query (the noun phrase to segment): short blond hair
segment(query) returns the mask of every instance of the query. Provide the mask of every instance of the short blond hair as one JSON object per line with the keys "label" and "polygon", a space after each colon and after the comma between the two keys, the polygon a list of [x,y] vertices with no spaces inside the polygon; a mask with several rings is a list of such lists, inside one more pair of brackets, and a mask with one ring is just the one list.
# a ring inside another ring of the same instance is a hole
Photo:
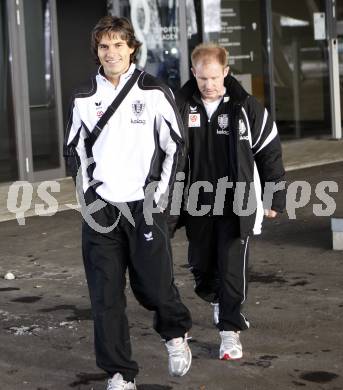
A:
{"label": "short blond hair", "polygon": [[228,54],[227,50],[223,47],[215,43],[209,42],[211,43],[203,43],[196,46],[192,52],[191,57],[192,66],[194,67],[200,60],[205,63],[212,62],[214,59],[225,68],[228,64]]}

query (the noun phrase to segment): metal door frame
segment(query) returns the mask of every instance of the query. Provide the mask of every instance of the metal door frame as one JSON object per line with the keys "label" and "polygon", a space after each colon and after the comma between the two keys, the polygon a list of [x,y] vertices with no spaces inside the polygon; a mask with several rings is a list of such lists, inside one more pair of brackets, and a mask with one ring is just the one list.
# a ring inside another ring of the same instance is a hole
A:
{"label": "metal door frame", "polygon": [[188,40],[188,33],[186,13],[187,12],[186,1],[179,0],[179,31],[180,45],[179,49],[180,53],[180,78],[181,86],[185,84],[189,79],[190,74],[189,63]]}
{"label": "metal door frame", "polygon": [[336,22],[337,24],[336,13],[336,0],[326,0],[326,8],[327,38],[329,58],[330,93],[332,133],[332,139],[342,139],[341,107],[340,97],[339,67],[338,44],[337,29]]}
{"label": "metal door frame", "polygon": [[14,2],[7,0],[7,11],[9,35],[10,58],[12,83],[13,107],[14,111],[15,134],[17,147],[18,175],[19,180],[29,179],[27,172],[27,166],[32,165],[27,154],[27,150],[30,150],[31,145],[27,143],[24,127],[25,121],[23,108],[23,104],[25,88],[22,88],[23,82],[23,73],[26,69],[23,70],[22,63],[19,59],[19,38],[18,27],[20,24],[20,20],[19,1],[17,0]]}
{"label": "metal door frame", "polygon": [[274,122],[276,118],[276,111],[275,113],[276,105],[275,99],[274,76],[274,65],[273,60],[274,56],[273,45],[273,34],[272,11],[272,7],[271,0],[266,0],[265,4],[265,8],[264,12],[266,20],[266,36],[267,34],[265,45],[266,43],[267,55],[266,57],[267,61],[267,65],[266,63],[268,81],[269,89],[268,87],[269,99],[269,106],[268,108]]}
{"label": "metal door frame", "polygon": [[56,101],[56,111],[58,135],[60,168],[50,169],[42,171],[33,171],[33,165],[32,144],[30,118],[29,97],[29,91],[27,66],[24,19],[23,16],[23,0],[7,1],[7,5],[11,55],[10,59],[12,75],[12,82],[17,146],[17,154],[20,180],[27,180],[31,182],[60,178],[65,176],[65,167],[63,161],[63,122],[59,57],[57,27],[57,13],[55,0],[50,0],[52,23],[52,52],[54,85]]}

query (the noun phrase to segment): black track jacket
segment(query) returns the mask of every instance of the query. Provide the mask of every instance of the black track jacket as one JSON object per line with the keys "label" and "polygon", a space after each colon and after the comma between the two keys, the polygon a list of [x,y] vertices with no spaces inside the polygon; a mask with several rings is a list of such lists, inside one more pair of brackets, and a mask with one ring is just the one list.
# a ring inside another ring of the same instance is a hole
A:
{"label": "black track jacket", "polygon": [[[251,234],[260,234],[265,207],[281,213],[285,207],[285,189],[270,191],[271,186],[284,180],[285,172],[283,167],[281,145],[276,126],[266,109],[252,96],[247,93],[235,78],[230,75],[225,78],[224,83],[226,90],[221,102],[209,121],[194,77],[188,81],[176,94],[176,101],[185,126],[189,150],[188,161],[188,187],[200,180],[212,183],[216,192],[216,182],[220,177],[227,176],[235,191],[235,203],[238,202],[234,208],[235,213],[239,215],[241,238]],[[262,197],[266,204],[263,208]],[[222,171],[227,170],[226,174]]]}

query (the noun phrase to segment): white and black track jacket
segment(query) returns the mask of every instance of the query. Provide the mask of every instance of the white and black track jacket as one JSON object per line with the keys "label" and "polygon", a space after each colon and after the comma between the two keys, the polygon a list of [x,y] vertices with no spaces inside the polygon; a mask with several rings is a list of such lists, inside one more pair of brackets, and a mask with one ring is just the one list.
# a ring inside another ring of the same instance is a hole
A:
{"label": "white and black track jacket", "polygon": [[[183,125],[170,90],[159,81],[143,71],[116,111],[111,117],[90,150],[85,147],[85,141],[93,130],[99,119],[132,75],[136,67],[132,63],[129,70],[121,76],[119,85],[115,87],[103,76],[101,66],[96,76],[91,79],[91,83],[74,94],[66,133],[64,153],[70,173],[75,177],[80,166],[82,170],[83,188],[84,194],[91,185],[103,199],[113,202],[128,202],[144,199],[144,191],[147,185],[153,181],[158,182],[154,200],[164,209],[168,203],[167,188],[173,184],[177,170],[182,170],[184,156]],[[89,158],[94,158],[94,164],[89,165]]]}
{"label": "white and black track jacket", "polygon": [[[244,187],[242,195],[243,210],[249,199],[249,191],[256,206],[254,212],[249,215],[244,213],[239,214],[241,236],[245,237],[250,234],[260,234],[264,212],[262,200],[265,183],[278,183],[284,180],[285,171],[283,167],[281,145],[276,126],[266,109],[252,96],[246,92],[235,78],[229,75],[225,78],[224,83],[227,92],[209,121],[194,78],[187,82],[176,94],[176,99],[186,130],[186,134],[189,141],[188,184],[189,186],[198,181],[207,181],[214,184],[221,177],[227,176],[237,190],[237,183],[243,183]],[[274,192],[271,207],[274,211],[282,212],[285,207],[285,189]],[[211,204],[211,194],[203,194],[204,204]]]}

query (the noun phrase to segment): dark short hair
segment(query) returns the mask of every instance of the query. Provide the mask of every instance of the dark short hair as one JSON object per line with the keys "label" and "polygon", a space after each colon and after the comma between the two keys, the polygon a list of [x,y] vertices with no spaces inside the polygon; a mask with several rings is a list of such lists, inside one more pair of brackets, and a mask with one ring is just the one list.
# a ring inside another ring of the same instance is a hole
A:
{"label": "dark short hair", "polygon": [[128,46],[134,49],[134,52],[130,55],[130,59],[131,63],[136,62],[136,58],[138,50],[141,44],[136,38],[133,28],[129,20],[123,17],[109,16],[104,17],[100,19],[93,29],[91,35],[91,49],[94,56],[95,60],[98,65],[100,64],[98,56],[98,46],[100,41],[104,34],[110,35],[114,33],[119,35],[121,39],[125,40]]}

